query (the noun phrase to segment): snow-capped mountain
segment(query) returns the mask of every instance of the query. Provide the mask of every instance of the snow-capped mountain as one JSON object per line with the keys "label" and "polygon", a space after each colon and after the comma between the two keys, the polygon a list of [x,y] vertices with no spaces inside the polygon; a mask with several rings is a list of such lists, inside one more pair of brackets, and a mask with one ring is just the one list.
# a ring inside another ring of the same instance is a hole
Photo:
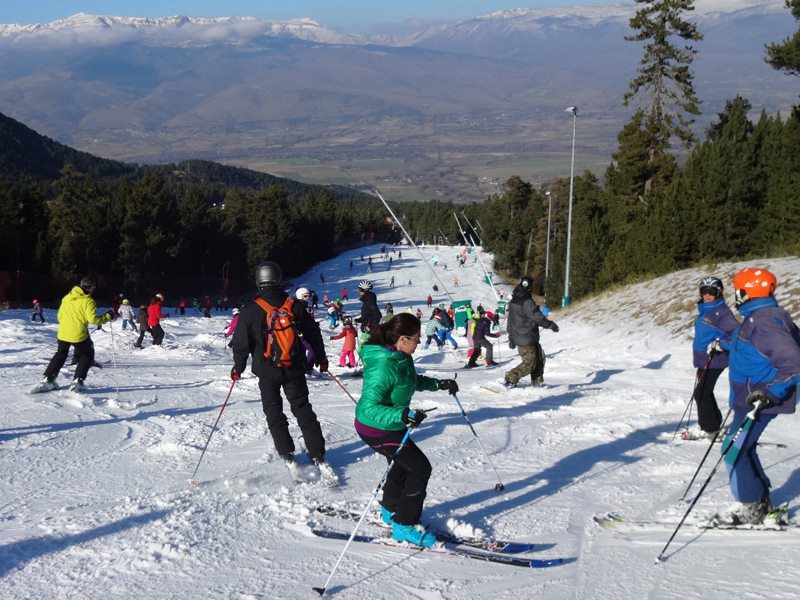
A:
{"label": "snow-capped mountain", "polygon": [[247,17],[202,18],[179,15],[161,18],[129,17],[79,13],[47,24],[19,25],[0,25],[0,38],[12,38],[19,42],[31,38],[40,41],[45,36],[52,42],[68,40],[73,42],[73,37],[79,34],[83,44],[90,44],[94,41],[107,41],[135,38],[155,40],[164,45],[202,44],[225,41],[232,43],[250,40],[259,36],[286,37],[309,41],[334,44],[349,43],[362,43],[360,36],[337,32],[321,25],[310,17],[285,21],[276,21]]}

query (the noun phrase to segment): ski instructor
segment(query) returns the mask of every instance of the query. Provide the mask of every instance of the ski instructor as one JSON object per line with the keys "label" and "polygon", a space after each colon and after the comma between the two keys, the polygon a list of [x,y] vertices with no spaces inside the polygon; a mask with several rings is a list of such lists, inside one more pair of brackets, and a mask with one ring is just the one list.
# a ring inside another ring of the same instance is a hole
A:
{"label": "ski instructor", "polygon": [[[277,452],[281,456],[295,481],[302,479],[299,468],[294,458],[295,444],[289,432],[288,420],[283,411],[282,389],[302,433],[307,451],[319,470],[320,476],[331,484],[335,484],[336,474],[325,460],[325,443],[319,422],[311,404],[305,376],[306,367],[303,346],[297,331],[310,343],[315,353],[315,362],[323,373],[328,370],[328,360],[318,324],[306,310],[303,302],[297,302],[282,289],[282,272],[278,264],[269,260],[256,267],[255,280],[259,295],[240,310],[239,321],[231,342],[234,364],[231,370],[231,380],[237,380],[245,370],[249,354],[253,356],[252,371],[258,378],[263,410]],[[284,313],[291,325],[281,330],[273,326],[272,331],[268,331],[268,320],[272,315],[273,321],[277,312]],[[272,347],[270,357],[266,356],[268,339]],[[280,359],[275,353],[281,354],[285,361]]]}
{"label": "ski instructor", "polygon": [[512,298],[508,306],[507,326],[509,341],[509,346],[512,350],[516,347],[522,360],[519,365],[505,373],[504,384],[506,388],[511,389],[515,387],[520,379],[530,374],[533,386],[541,383],[543,374],[545,357],[539,341],[539,327],[548,328],[557,333],[559,329],[555,323],[547,319],[532,298],[533,278],[524,275],[512,293]]}

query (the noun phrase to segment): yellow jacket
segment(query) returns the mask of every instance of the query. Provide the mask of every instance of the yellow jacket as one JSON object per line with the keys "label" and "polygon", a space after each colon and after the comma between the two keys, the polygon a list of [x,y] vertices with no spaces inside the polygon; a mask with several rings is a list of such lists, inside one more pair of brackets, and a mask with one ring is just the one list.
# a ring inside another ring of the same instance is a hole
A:
{"label": "yellow jacket", "polygon": [[89,335],[87,327],[89,323],[100,325],[111,320],[112,315],[106,314],[97,317],[96,310],[96,304],[93,298],[82,290],[79,286],[75,286],[62,300],[57,316],[59,324],[58,331],[58,339],[66,342],[77,343],[87,339]]}

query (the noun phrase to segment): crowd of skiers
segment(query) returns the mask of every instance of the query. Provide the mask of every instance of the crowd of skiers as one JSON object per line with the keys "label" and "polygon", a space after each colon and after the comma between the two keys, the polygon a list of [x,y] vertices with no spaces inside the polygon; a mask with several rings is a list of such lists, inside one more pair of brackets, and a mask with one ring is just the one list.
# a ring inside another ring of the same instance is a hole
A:
{"label": "crowd of skiers", "polygon": [[[776,415],[794,412],[800,373],[800,334],[796,325],[774,297],[778,279],[766,269],[747,268],[732,279],[735,308],[745,320],[739,322],[725,302],[723,282],[716,276],[705,277],[700,283],[693,349],[696,378],[692,397],[697,406],[698,426],[684,433],[687,439],[712,439],[727,434],[722,448],[736,447],[739,456],[728,465],[730,488],[736,504],[717,518],[732,525],[761,523],[775,512],[769,495],[770,483],[757,455],[757,440]],[[323,297],[331,332],[342,324],[341,332],[329,335],[329,341],[343,340],[338,366],[352,369],[362,362],[364,382],[355,415],[355,431],[371,449],[385,456],[391,465],[381,498],[381,512],[395,539],[429,547],[436,539],[418,524],[432,467],[422,451],[408,437],[409,428],[419,425],[427,414],[410,406],[414,391],[443,389],[454,395],[459,389],[454,379],[436,379],[416,374],[412,356],[424,338],[423,350],[428,350],[432,341],[441,351],[449,341],[456,350],[454,308],[437,305],[423,327],[421,310],[397,313],[389,302],[382,316],[371,281],[358,283],[359,317],[346,314],[347,290],[342,288],[342,299]],[[318,303],[317,293],[301,286],[291,296],[284,291],[282,271],[275,262],[265,262],[256,269],[257,298],[236,309],[224,332],[233,353],[232,381],[237,381],[252,358],[252,371],[258,378],[263,412],[275,447],[294,477],[300,474],[294,458],[295,447],[283,408],[282,391],[304,438],[306,449],[323,478],[336,483],[339,478],[325,460],[325,442],[318,419],[310,403],[306,377],[316,365],[321,373],[328,372],[328,359],[319,324],[313,315]],[[160,345],[165,335],[159,321],[170,315],[163,310],[164,295],[158,293],[135,314],[127,298],[99,316],[93,296],[97,283],[86,276],[62,300],[58,313],[58,346],[39,385],[44,390],[57,388],[55,381],[71,346],[78,361],[71,389],[80,390],[95,357],[88,327],[122,317],[122,329],[138,329],[137,347],[141,348],[145,333],[151,333],[153,345]],[[545,357],[540,341],[540,329],[560,330],[533,299],[533,279],[524,275],[511,293],[506,309],[509,348],[517,350],[521,362],[504,373],[503,384],[511,390],[526,376],[534,387],[542,383]],[[465,306],[465,333],[470,346],[466,368],[476,368],[478,356],[484,355],[486,367],[496,366],[491,338],[498,338],[499,312]],[[727,425],[714,395],[714,386],[726,367],[729,371],[731,424]],[[30,318],[45,321],[41,306],[36,300]],[[432,308],[434,298],[429,294],[425,302]]]}

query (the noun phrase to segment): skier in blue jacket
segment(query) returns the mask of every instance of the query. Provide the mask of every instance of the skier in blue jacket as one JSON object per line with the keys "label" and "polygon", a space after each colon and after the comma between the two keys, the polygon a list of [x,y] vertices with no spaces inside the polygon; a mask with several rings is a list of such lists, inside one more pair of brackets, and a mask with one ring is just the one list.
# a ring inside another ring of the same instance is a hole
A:
{"label": "skier in blue jacket", "polygon": [[722,425],[722,417],[714,393],[714,388],[719,377],[728,364],[728,351],[717,352],[712,349],[706,353],[718,338],[728,340],[731,333],[737,326],[738,322],[726,304],[723,295],[723,283],[718,277],[709,276],[702,279],[699,288],[700,298],[697,305],[698,313],[694,328],[693,354],[694,366],[697,370],[694,397],[698,413],[698,426],[684,434],[685,439],[713,438]]}
{"label": "skier in blue jacket", "polygon": [[[730,431],[735,433],[758,402],[761,407],[748,431],[742,432],[743,440],[736,441],[739,451],[734,464],[728,466],[730,489],[737,503],[716,518],[721,522],[735,525],[763,523],[766,517],[775,517],[769,494],[770,483],[757,455],[757,441],[767,426],[779,414],[795,412],[797,386],[800,381],[800,331],[785,309],[781,308],[774,297],[777,278],[766,269],[748,268],[739,272],[733,279],[736,307],[745,320],[734,331],[730,342],[722,342],[721,347],[729,351],[730,404],[735,414]],[[722,447],[726,448],[730,440],[726,438]]]}

